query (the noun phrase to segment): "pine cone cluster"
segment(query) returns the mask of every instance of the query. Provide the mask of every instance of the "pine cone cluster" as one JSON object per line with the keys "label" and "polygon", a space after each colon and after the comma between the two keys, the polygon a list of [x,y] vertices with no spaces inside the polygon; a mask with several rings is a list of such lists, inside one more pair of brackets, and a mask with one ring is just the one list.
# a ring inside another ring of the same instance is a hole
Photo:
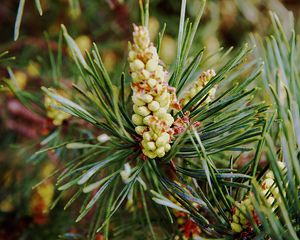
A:
{"label": "pine cone cluster", "polygon": [[[191,85],[184,94],[180,101],[181,106],[183,106],[187,104],[192,98],[196,96],[197,93],[203,89],[203,88],[211,79],[213,77],[216,75],[215,71],[212,69],[208,69],[210,70],[205,71],[202,73],[201,74],[196,82],[191,84]],[[210,102],[214,97],[215,95],[216,89],[214,86],[209,92],[209,96],[207,97],[206,102]]]}
{"label": "pine cone cluster", "polygon": [[[237,204],[238,208],[234,208],[233,211],[231,226],[232,230],[236,233],[240,233],[244,231],[248,231],[248,232],[252,231],[251,225],[246,216],[246,212],[250,213],[253,220],[257,225],[260,225],[260,221],[254,209],[253,202],[252,204],[251,199],[248,195],[243,201]],[[281,200],[278,198],[279,190],[274,181],[274,175],[272,171],[268,170],[265,175],[264,179],[261,184],[262,194],[264,195],[268,205],[272,207],[274,211],[275,210],[277,202]],[[277,161],[277,164],[281,172],[284,173],[285,167],[285,163]],[[276,198],[276,204],[274,202]]]}
{"label": "pine cone cluster", "polygon": [[163,157],[171,148],[170,143],[171,141],[172,131],[171,127],[174,121],[174,119],[170,113],[171,104],[175,99],[175,94],[166,81],[166,73],[159,61],[157,50],[151,42],[147,28],[140,26],[134,26],[133,40],[133,44],[129,44],[129,55],[128,59],[130,63],[130,69],[133,82],[131,86],[133,91],[132,99],[134,104],[133,107],[134,113],[132,116],[132,121],[136,126],[135,131],[142,136],[142,150],[145,156],[150,158]]}
{"label": "pine cone cluster", "polygon": [[[174,117],[169,113],[172,109],[176,111],[181,110],[181,105],[177,102],[176,93],[176,89],[169,86],[167,80],[167,73],[160,62],[156,47],[154,47],[150,39],[148,29],[143,26],[134,26],[133,39],[133,43],[129,43],[129,55],[128,57],[130,69],[130,73],[133,81],[131,87],[133,91],[132,101],[134,102],[133,109],[132,122],[136,125],[135,130],[142,138],[141,142],[143,154],[152,159],[157,157],[162,158],[171,148],[171,142],[174,134],[178,134],[178,130],[172,128],[174,121]],[[193,98],[208,82],[215,74],[214,70],[209,70],[202,73],[196,83],[188,89],[181,100],[181,104],[185,104]],[[210,97],[214,97],[215,87],[210,92]],[[185,125],[180,127],[184,129]]]}

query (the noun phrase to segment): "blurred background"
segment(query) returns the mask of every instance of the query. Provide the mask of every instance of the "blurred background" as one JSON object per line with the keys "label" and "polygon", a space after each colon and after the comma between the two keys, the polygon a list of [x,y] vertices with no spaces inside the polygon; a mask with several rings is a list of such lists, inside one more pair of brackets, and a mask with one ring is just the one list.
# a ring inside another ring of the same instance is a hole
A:
{"label": "blurred background", "polygon": [[[77,70],[70,58],[70,52],[61,38],[60,25],[64,24],[82,51],[90,49],[93,41],[98,45],[105,66],[112,76],[118,76],[126,65],[127,43],[131,36],[132,23],[140,23],[138,0],[93,0],[85,1],[75,0],[41,1],[44,15],[40,16],[34,1],[26,1],[20,29],[20,35],[18,41],[13,41],[14,27],[19,0],[1,0],[0,11],[0,52],[9,51],[5,58],[0,60],[0,81],[12,78],[19,88],[35,94],[37,98],[43,101],[40,91],[40,86],[52,86],[58,82],[63,82],[66,88],[71,88]],[[39,147],[36,143],[55,128],[49,121],[47,114],[29,110],[21,104],[8,87],[2,86],[0,96],[0,240],[21,239],[56,239],[61,233],[80,234],[86,232],[85,223],[75,224],[73,220],[76,213],[71,210],[62,211],[64,204],[59,202],[60,207],[56,207],[50,212],[50,208],[57,196],[54,190],[54,184],[51,179],[46,180],[36,188],[32,187],[48,176],[61,164],[55,155],[50,151],[41,159],[32,156]],[[275,11],[281,18],[283,24],[288,24],[291,17],[289,11],[294,12],[295,22],[295,28],[299,31],[300,0],[207,0],[207,4],[194,45],[206,47],[209,53],[213,53],[221,47],[228,48],[232,46],[238,47],[249,40],[249,33],[257,33],[262,36],[266,36],[270,30],[269,10]],[[176,42],[180,10],[180,1],[168,0],[150,0],[150,14],[149,27],[152,40],[157,42],[157,35],[166,23],[166,29],[160,53],[162,59],[167,65],[172,62],[176,53]],[[187,0],[187,13],[192,20],[200,4],[198,0]],[[61,63],[57,65],[55,60],[58,55]],[[99,234],[96,239],[104,239]]]}

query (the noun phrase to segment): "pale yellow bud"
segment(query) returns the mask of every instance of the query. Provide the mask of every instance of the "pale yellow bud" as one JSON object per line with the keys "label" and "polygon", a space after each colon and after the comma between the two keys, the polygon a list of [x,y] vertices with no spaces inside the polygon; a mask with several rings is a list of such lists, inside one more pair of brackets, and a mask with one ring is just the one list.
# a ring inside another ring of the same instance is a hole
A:
{"label": "pale yellow bud", "polygon": [[159,95],[163,90],[163,86],[161,84],[157,84],[156,86],[156,90]]}
{"label": "pale yellow bud", "polygon": [[164,72],[162,67],[160,66],[158,66],[156,71],[155,72],[155,77],[160,80],[164,80],[165,73]]}
{"label": "pale yellow bud", "polygon": [[157,147],[161,147],[168,143],[170,139],[170,135],[168,133],[164,133],[159,137],[158,137],[156,141],[156,145]]}
{"label": "pale yellow bud", "polygon": [[150,72],[144,69],[142,70],[142,74],[144,78],[145,80],[146,78],[146,80],[150,78]]}
{"label": "pale yellow bud", "polygon": [[254,210],[254,206],[251,204],[247,206],[248,211],[251,212]]}
{"label": "pale yellow bud", "polygon": [[145,149],[148,142],[147,141],[143,139],[141,142],[142,145]]}
{"label": "pale yellow bud", "polygon": [[251,205],[251,199],[247,198],[249,199],[245,199],[243,202],[243,204],[247,206]]}
{"label": "pale yellow bud", "polygon": [[131,75],[133,82],[136,83],[140,82],[140,80],[138,74],[135,72],[134,71]]}
{"label": "pale yellow bud", "polygon": [[131,64],[130,62],[130,67],[132,71],[138,71],[143,69],[144,68],[144,64],[141,60],[137,59],[135,59]]}
{"label": "pale yellow bud", "polygon": [[276,197],[277,195],[278,197],[279,192],[279,188],[277,187],[275,187],[271,189],[272,194]]}
{"label": "pale yellow bud", "polygon": [[214,86],[209,92],[209,94],[213,97],[214,97],[216,93],[216,89]]}
{"label": "pale yellow bud", "polygon": [[156,101],[161,102],[162,102],[169,97],[169,93],[166,91],[165,91],[159,95],[158,94],[155,98]]}
{"label": "pale yellow bud", "polygon": [[245,218],[241,218],[240,221],[241,224],[243,225],[247,224],[248,220]]}
{"label": "pale yellow bud", "polygon": [[158,137],[158,135],[156,133],[152,132],[151,136],[153,140],[155,140],[156,141]]}
{"label": "pale yellow bud", "polygon": [[171,114],[166,114],[165,117],[165,121],[168,127],[169,125],[169,127],[172,126],[173,122],[174,124],[174,119]]}
{"label": "pale yellow bud", "polygon": [[265,178],[274,179],[274,175],[272,171],[267,171],[266,176],[267,177]]}
{"label": "pale yellow bud", "polygon": [[261,191],[263,192],[262,193],[264,196],[268,194],[269,193],[269,189],[265,189]]}
{"label": "pale yellow bud", "polygon": [[156,70],[158,66],[158,61],[155,59],[150,59],[146,64],[146,69],[151,72]]}
{"label": "pale yellow bud", "polygon": [[143,134],[147,129],[147,127],[143,126],[139,126],[135,127],[135,130],[137,134],[142,135],[143,135]]}
{"label": "pale yellow bud", "polygon": [[277,164],[280,170],[282,171],[286,166],[284,162],[277,161]]}
{"label": "pale yellow bud", "polygon": [[144,40],[145,41],[139,41],[138,45],[139,45],[140,48],[144,49],[148,47],[150,43],[150,39],[149,39],[145,37]]}
{"label": "pale yellow bud", "polygon": [[150,39],[148,31],[145,27],[136,27],[134,32],[133,35],[134,41],[137,46],[142,49],[146,49],[148,47],[150,43]]}
{"label": "pale yellow bud", "polygon": [[138,108],[140,107],[134,104],[133,106],[133,110],[136,114],[138,112]]}
{"label": "pale yellow bud", "polygon": [[136,52],[131,50],[130,52],[129,50],[128,59],[129,61],[133,61],[136,57],[137,56]]}
{"label": "pale yellow bud", "polygon": [[145,156],[147,156],[152,159],[156,158],[157,156],[156,152],[147,150],[145,149],[142,150]]}
{"label": "pale yellow bud", "polygon": [[164,147],[165,152],[167,152],[171,149],[171,145],[167,143]]}
{"label": "pale yellow bud", "polygon": [[148,132],[144,132],[143,135],[143,139],[146,141],[151,141],[151,136],[149,130]]}
{"label": "pale yellow bud", "polygon": [[165,153],[164,147],[161,147],[157,148],[155,152],[156,152],[157,156],[161,158],[162,157],[166,154]]}
{"label": "pale yellow bud", "polygon": [[140,108],[139,106],[136,113],[140,115],[145,117],[146,116],[147,116],[151,113],[149,109],[148,108],[144,106],[140,106]]}
{"label": "pale yellow bud", "polygon": [[156,47],[152,46],[151,46],[147,49],[149,50],[147,51],[151,53],[153,57],[157,57],[158,59],[157,51]]}
{"label": "pale yellow bud", "polygon": [[[244,214],[246,211],[246,206],[245,205],[241,205],[240,208]],[[243,214],[241,212],[240,215],[241,216],[243,217]]]}
{"label": "pale yellow bud", "polygon": [[195,88],[197,92],[201,90],[203,86],[198,83],[196,83],[193,88],[194,90]]}
{"label": "pale yellow bud", "polygon": [[151,123],[151,130],[157,134],[158,134],[158,138],[162,133],[164,128],[164,125],[159,123],[157,124],[156,122],[152,122],[154,123]]}
{"label": "pale yellow bud", "polygon": [[132,116],[132,120],[135,125],[143,125],[143,117],[141,115],[137,114],[133,114]]}
{"label": "pale yellow bud", "polygon": [[160,108],[158,111],[154,112],[154,116],[156,116],[160,119],[163,119],[165,116],[167,110],[164,108]]}
{"label": "pale yellow bud", "polygon": [[268,189],[273,185],[274,181],[272,178],[268,178],[264,180],[262,184],[263,188]]}
{"label": "pale yellow bud", "polygon": [[[239,215],[240,222],[244,221],[245,220],[245,216],[241,213]],[[244,213],[245,213],[245,212],[244,211]]]}
{"label": "pale yellow bud", "polygon": [[148,108],[152,111],[154,112],[158,110],[159,110],[160,106],[158,102],[156,101],[152,101],[152,102],[148,104]]}
{"label": "pale yellow bud", "polygon": [[239,223],[239,217],[237,215],[233,215],[233,222],[238,223]]}
{"label": "pale yellow bud", "polygon": [[267,198],[267,202],[270,206],[271,205],[274,203],[275,199],[274,198],[270,196],[270,197]]}
{"label": "pale yellow bud", "polygon": [[147,149],[152,151],[156,150],[156,146],[154,142],[152,141],[148,142],[147,141],[146,147]]}
{"label": "pale yellow bud", "polygon": [[159,102],[162,107],[169,106],[170,102],[170,94],[166,94],[164,99],[163,97]]}
{"label": "pale yellow bud", "polygon": [[135,95],[133,95],[132,98],[133,103],[138,106],[142,106],[146,104],[145,103],[142,99],[139,98]]}
{"label": "pale yellow bud", "polygon": [[242,229],[241,225],[233,222],[232,224],[231,222],[231,227],[233,231],[238,233],[242,232],[243,229]]}
{"label": "pale yellow bud", "polygon": [[28,80],[27,76],[24,72],[20,71],[16,71],[14,74],[16,82],[16,84],[20,89],[24,89],[27,84]]}
{"label": "pale yellow bud", "polygon": [[150,121],[153,116],[149,115],[149,116],[143,118],[143,124],[148,126],[150,122]]}
{"label": "pale yellow bud", "polygon": [[149,87],[150,86],[152,88],[154,88],[156,86],[157,82],[155,79],[151,78],[148,80]]}
{"label": "pale yellow bud", "polygon": [[153,99],[153,97],[149,94],[142,94],[140,97],[142,101],[144,101],[146,103],[150,103]]}
{"label": "pale yellow bud", "polygon": [[190,89],[189,94],[190,98],[192,98],[197,94],[197,90],[195,88],[191,88],[193,89]]}
{"label": "pale yellow bud", "polygon": [[158,111],[154,112],[154,116],[158,117],[159,119],[164,120],[165,116],[167,113],[166,113],[162,111],[160,111],[161,109],[158,110]]}

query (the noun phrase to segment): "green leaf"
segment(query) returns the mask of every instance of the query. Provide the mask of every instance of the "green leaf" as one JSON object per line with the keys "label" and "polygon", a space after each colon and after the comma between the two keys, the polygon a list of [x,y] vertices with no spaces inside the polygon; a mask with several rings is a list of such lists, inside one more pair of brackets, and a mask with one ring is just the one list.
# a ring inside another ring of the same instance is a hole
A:
{"label": "green leaf", "polygon": [[113,163],[118,160],[126,158],[132,152],[129,152],[125,150],[126,151],[122,151],[116,152],[116,153],[101,160],[101,161],[91,168],[81,176],[78,182],[79,185],[81,185],[85,183],[95,174],[104,167],[108,165],[109,164]]}
{"label": "green leaf", "polygon": [[41,17],[43,15],[43,11],[41,5],[40,0],[35,0],[35,4],[38,11]]}
{"label": "green leaf", "polygon": [[95,189],[100,187],[101,185],[114,176],[120,173],[120,171],[117,171],[113,173],[106,177],[95,182],[88,185],[83,188],[83,192],[86,193],[93,191]]}
{"label": "green leaf", "polygon": [[112,182],[116,177],[117,176],[113,176],[102,185],[102,186],[96,193],[88,203],[83,209],[78,217],[77,216],[76,222],[79,222],[91,209],[103,194],[105,190],[109,187]]}
{"label": "green leaf", "polygon": [[23,12],[24,10],[25,0],[20,0],[19,3],[16,19],[14,29],[14,41],[16,41],[17,40],[19,36],[19,32],[22,19]]}
{"label": "green leaf", "polygon": [[156,197],[152,197],[152,200],[158,204],[163,205],[182,212],[189,213],[187,210],[174,203],[160,194],[154,191],[155,190],[150,190],[150,192]]}

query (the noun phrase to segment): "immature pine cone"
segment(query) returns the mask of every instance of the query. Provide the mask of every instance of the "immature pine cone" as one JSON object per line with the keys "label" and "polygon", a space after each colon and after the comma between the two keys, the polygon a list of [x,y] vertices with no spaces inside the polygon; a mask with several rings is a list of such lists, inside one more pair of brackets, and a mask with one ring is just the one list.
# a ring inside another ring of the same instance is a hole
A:
{"label": "immature pine cone", "polygon": [[[265,174],[265,178],[261,184],[262,192],[266,198],[267,202],[270,206],[272,206],[277,196],[277,201],[281,201],[278,198],[279,191],[278,187],[274,184],[274,176],[273,172],[270,170]],[[251,230],[251,225],[248,221],[244,214],[239,211],[239,209],[235,208],[234,207],[231,225],[231,227],[234,232],[239,233],[246,230]],[[254,207],[252,203],[250,198],[246,198],[246,199],[239,203],[238,204],[239,208],[243,211],[242,212],[246,213],[247,211],[251,213],[252,215],[253,220],[255,221],[257,225],[260,225],[260,221],[254,209]],[[279,168],[283,173],[286,165],[282,162],[277,162]],[[276,207],[277,206],[273,206],[274,211]]]}
{"label": "immature pine cone", "polygon": [[166,73],[159,61],[157,50],[150,41],[148,30],[143,26],[134,26],[133,39],[133,43],[129,45],[129,57],[128,57],[131,75],[133,82],[131,86],[133,93],[132,99],[134,104],[133,107],[134,113],[132,116],[132,121],[136,126],[135,131],[143,137],[141,142],[144,155],[150,158],[163,157],[171,148],[170,143],[173,132],[171,128],[174,121],[174,119],[170,113],[168,113],[172,105],[176,100],[175,92],[173,88],[169,87],[166,81]]}
{"label": "immature pine cone", "polygon": [[[198,92],[203,89],[203,88],[211,79],[213,77],[217,74],[215,72],[212,68],[208,70],[201,73],[197,81],[189,86],[187,90],[184,94],[180,101],[181,106],[183,106],[187,104],[193,97],[195,97]],[[207,99],[206,98],[206,102],[209,102],[214,98],[216,89],[214,86],[209,92],[209,95]]]}

